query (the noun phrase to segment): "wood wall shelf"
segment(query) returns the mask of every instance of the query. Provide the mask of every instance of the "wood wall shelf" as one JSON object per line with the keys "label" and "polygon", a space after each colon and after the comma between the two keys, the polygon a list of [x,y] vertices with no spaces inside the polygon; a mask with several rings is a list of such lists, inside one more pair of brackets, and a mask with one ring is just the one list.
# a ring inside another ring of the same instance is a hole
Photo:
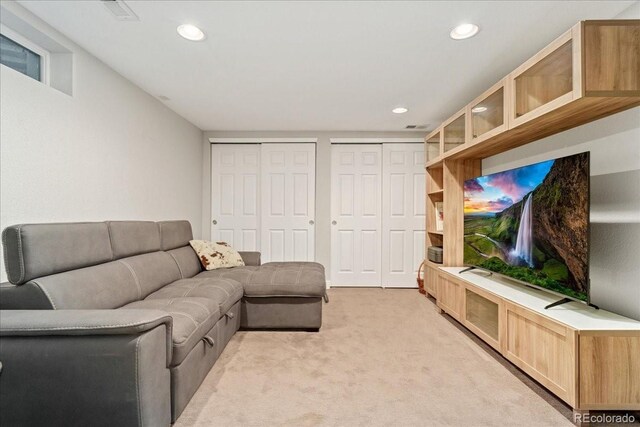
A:
{"label": "wood wall shelf", "polygon": [[443,189],[438,189],[440,190],[436,190],[428,192],[428,195],[431,196],[440,196],[442,195],[444,191]]}
{"label": "wood wall shelf", "polygon": [[433,169],[442,168],[442,162],[443,160],[441,155],[432,160],[427,162],[425,166],[428,169]]}
{"label": "wood wall shelf", "polygon": [[430,234],[437,235],[441,235],[441,237],[444,233],[443,231],[429,230],[428,233]]}

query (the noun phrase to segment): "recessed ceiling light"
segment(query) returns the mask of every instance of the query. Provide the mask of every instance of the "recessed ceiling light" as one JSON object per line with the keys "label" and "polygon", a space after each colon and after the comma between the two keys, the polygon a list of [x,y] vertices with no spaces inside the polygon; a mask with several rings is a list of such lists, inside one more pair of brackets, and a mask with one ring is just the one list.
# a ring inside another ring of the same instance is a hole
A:
{"label": "recessed ceiling light", "polygon": [[197,27],[191,24],[184,24],[177,27],[177,31],[179,35],[188,40],[193,41],[199,41],[204,39],[205,35],[203,31]]}
{"label": "recessed ceiling light", "polygon": [[408,110],[407,108],[403,107],[397,107],[393,109],[392,112],[396,114],[402,114],[407,112]]}
{"label": "recessed ceiling light", "polygon": [[470,110],[474,113],[479,113],[487,111],[487,107],[481,106],[477,106],[471,109],[473,110]]}
{"label": "recessed ceiling light", "polygon": [[462,24],[455,27],[450,33],[450,37],[455,40],[459,40],[466,39],[472,37],[478,33],[479,29],[478,25],[468,23],[466,24]]}

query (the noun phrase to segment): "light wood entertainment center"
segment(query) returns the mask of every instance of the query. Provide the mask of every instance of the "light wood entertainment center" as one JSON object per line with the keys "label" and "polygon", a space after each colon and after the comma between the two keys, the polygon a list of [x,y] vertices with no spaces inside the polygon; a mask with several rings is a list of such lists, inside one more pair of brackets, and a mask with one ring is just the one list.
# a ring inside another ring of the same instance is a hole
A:
{"label": "light wood entertainment center", "polygon": [[[640,105],[640,20],[581,21],[452,116],[425,138],[426,168],[426,246],[443,246],[443,265],[425,261],[425,290],[435,299],[439,308],[458,321],[578,412],[593,410],[640,410],[640,322],[575,302],[545,310],[545,306],[559,297],[516,284],[481,271],[459,273],[463,265],[463,184],[466,179],[480,176],[482,159],[627,109]],[[436,231],[435,205],[442,201],[444,209],[444,228]]]}

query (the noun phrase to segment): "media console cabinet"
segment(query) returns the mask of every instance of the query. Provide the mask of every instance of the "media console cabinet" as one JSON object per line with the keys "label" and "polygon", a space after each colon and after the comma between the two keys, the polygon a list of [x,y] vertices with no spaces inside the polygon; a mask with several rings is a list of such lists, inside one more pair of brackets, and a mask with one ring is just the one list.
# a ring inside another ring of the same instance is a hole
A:
{"label": "media console cabinet", "polygon": [[603,310],[599,310],[581,303],[573,302],[548,309],[543,308],[559,297],[515,283],[480,269],[461,273],[462,267],[440,267],[436,273],[437,306],[487,343],[515,365],[536,380],[578,412],[593,410],[640,410],[640,322]]}
{"label": "media console cabinet", "polygon": [[[443,265],[425,260],[425,290],[436,299],[439,308],[457,320],[577,411],[600,410],[640,410],[640,322],[577,303],[571,303],[545,310],[545,306],[559,298],[535,290],[486,277],[477,271],[458,274],[464,264],[464,233],[463,210],[464,180],[482,175],[482,159],[640,105],[640,20],[598,20],[579,22],[480,95],[471,94],[469,103],[425,137],[426,198],[426,246],[443,246]],[[441,205],[444,216],[442,223],[436,220],[436,207]]]}

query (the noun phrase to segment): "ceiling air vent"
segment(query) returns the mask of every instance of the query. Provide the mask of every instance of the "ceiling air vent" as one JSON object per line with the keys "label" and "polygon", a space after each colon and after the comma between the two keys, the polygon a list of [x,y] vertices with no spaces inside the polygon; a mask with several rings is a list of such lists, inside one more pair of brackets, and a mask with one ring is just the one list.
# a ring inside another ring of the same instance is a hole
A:
{"label": "ceiling air vent", "polygon": [[408,125],[404,128],[407,129],[416,129],[417,127],[417,125]]}
{"label": "ceiling air vent", "polygon": [[102,2],[117,20],[124,21],[139,21],[138,17],[123,0],[101,0]]}

